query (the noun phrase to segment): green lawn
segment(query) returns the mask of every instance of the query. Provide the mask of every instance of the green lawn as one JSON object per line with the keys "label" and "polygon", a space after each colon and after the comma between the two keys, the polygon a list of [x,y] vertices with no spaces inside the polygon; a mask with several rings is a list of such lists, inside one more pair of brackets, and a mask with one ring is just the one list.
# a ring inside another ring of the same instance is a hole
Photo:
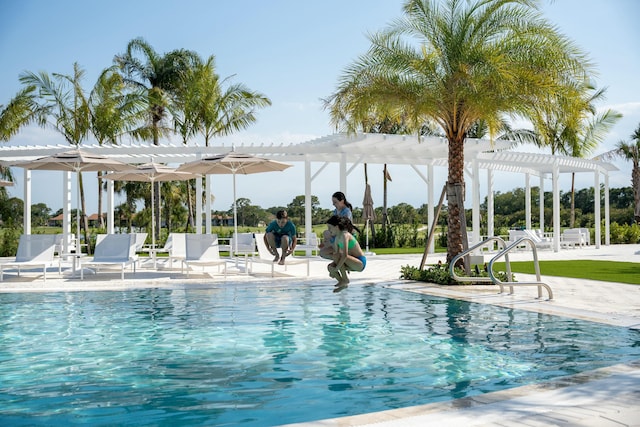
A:
{"label": "green lawn", "polygon": [[[556,261],[539,261],[540,267],[540,272],[542,276],[552,276],[578,278],[640,285],[640,263],[587,260],[560,260]],[[520,262],[510,262],[512,273],[535,274],[533,261],[524,261]],[[493,271],[505,271],[506,267],[504,262],[494,263]]]}

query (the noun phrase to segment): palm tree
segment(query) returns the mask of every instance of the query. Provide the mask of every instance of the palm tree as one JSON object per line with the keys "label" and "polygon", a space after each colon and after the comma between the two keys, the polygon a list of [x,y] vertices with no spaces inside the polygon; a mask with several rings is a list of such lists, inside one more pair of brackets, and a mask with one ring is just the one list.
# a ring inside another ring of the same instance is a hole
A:
{"label": "palm tree", "polygon": [[[113,66],[104,70],[99,77],[89,97],[89,105],[91,113],[91,131],[99,145],[107,143],[116,145],[126,133],[136,137],[144,137],[147,127],[138,128],[146,109],[146,100],[139,89],[127,90],[121,76]],[[98,171],[98,214],[101,227],[104,227],[102,211],[102,173]]]}
{"label": "palm tree", "polygon": [[33,100],[31,93],[33,89],[26,87],[17,92],[19,93],[11,100],[7,106],[0,105],[0,141],[9,141],[11,137],[18,133],[21,128],[26,125],[31,123],[35,118]]}
{"label": "palm tree", "polygon": [[[54,73],[50,75],[45,72],[36,73],[30,72],[24,72],[19,77],[20,82],[24,85],[29,96],[34,119],[42,126],[48,126],[59,132],[69,144],[78,147],[88,137],[90,130],[90,110],[87,98],[81,84],[85,71],[75,62],[73,75],[66,75]],[[86,243],[88,240],[88,225],[82,173],[78,172],[78,183],[80,194],[81,212],[83,216],[82,225]]]}
{"label": "palm tree", "polygon": [[[256,109],[271,105],[270,99],[258,92],[250,90],[244,84],[231,84],[225,88],[228,78],[222,80],[216,72],[214,56],[210,56],[205,62],[198,58],[193,58],[193,64],[182,76],[174,93],[172,108],[175,129],[181,137],[184,144],[191,138],[198,134],[202,134],[207,148],[212,138],[231,134],[236,131],[246,129],[257,120]],[[194,213],[193,202],[189,197],[188,202],[190,215]]]}
{"label": "palm tree", "polygon": [[[162,55],[157,53],[148,42],[141,38],[136,38],[129,42],[125,53],[114,57],[114,62],[119,68],[126,83],[142,89],[146,92],[148,111],[150,137],[155,145],[159,145],[160,137],[166,133],[171,132],[171,127],[165,125],[167,118],[172,95],[175,91],[182,77],[200,57],[194,52],[183,49],[178,49]],[[161,222],[160,211],[160,198],[156,198],[155,204],[156,232],[159,236]],[[160,195],[160,185],[156,181],[154,191]]]}
{"label": "palm tree", "polygon": [[636,223],[640,224],[640,123],[638,127],[630,137],[631,142],[619,141],[615,149],[597,157],[598,159],[607,160],[616,157],[631,161],[633,166],[631,179],[632,183],[634,198],[634,218]]}
{"label": "palm tree", "polygon": [[[604,139],[607,133],[623,115],[611,109],[598,113],[594,102],[604,100],[606,89],[596,89],[589,81],[580,88],[580,96],[567,100],[555,98],[535,106],[530,116],[536,136],[532,142],[540,147],[551,147],[551,154],[560,154],[583,158],[591,154]],[[570,227],[574,228],[575,216],[575,173],[572,173],[571,192],[571,206]]]}
{"label": "palm tree", "polygon": [[448,141],[448,261],[462,251],[462,222],[464,218],[464,142],[473,124],[482,118],[488,124],[490,135],[495,135],[504,115],[526,117],[536,103],[552,95],[570,99],[577,95],[576,82],[587,80],[591,65],[584,54],[552,25],[542,18],[538,10],[539,1],[531,0],[407,0],[403,7],[404,17],[395,20],[387,29],[370,36],[371,46],[368,52],[347,68],[339,82],[337,93],[357,95],[349,98],[353,112],[365,114],[373,108],[393,116],[403,115],[413,130],[418,131],[424,122],[433,121],[442,129]]}
{"label": "palm tree", "polygon": [[178,109],[174,114],[176,128],[186,144],[187,139],[198,133],[203,135],[205,142],[205,146],[209,146],[210,140],[215,137],[229,135],[237,131],[246,129],[257,120],[256,109],[271,106],[271,100],[261,93],[251,90],[242,84],[230,84],[225,87],[231,77],[221,79],[215,70],[215,58],[211,56],[205,61],[198,59],[195,63],[185,74],[177,91],[176,102]]}

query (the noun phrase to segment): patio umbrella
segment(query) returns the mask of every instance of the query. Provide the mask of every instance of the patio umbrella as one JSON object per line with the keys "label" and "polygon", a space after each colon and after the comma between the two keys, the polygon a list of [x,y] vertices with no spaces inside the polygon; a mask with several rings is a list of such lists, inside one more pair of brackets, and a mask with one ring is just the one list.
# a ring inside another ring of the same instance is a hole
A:
{"label": "patio umbrella", "polygon": [[373,200],[371,194],[371,189],[370,184],[367,183],[365,189],[363,201],[363,212],[362,216],[365,220],[366,238],[366,253],[369,253],[369,222],[375,220],[375,213],[373,205]]}
{"label": "patio umbrella", "polygon": [[107,174],[104,178],[110,180],[146,182],[151,183],[151,201],[152,223],[151,227],[152,241],[152,249],[155,249],[155,234],[154,183],[162,181],[182,181],[196,178],[198,176],[191,173],[175,171],[177,169],[161,164],[152,162],[135,167],[137,168]]}
{"label": "patio umbrella", "polygon": [[[237,153],[232,151],[228,153],[205,158],[182,164],[176,170],[206,175],[211,174],[233,174],[233,197],[234,229],[237,236],[238,231],[237,218],[236,193],[236,174],[250,174],[274,171],[282,171],[292,165],[268,159],[256,157],[249,154]],[[237,239],[234,239],[235,245],[234,251],[237,252]]]}
{"label": "patio umbrella", "polygon": [[124,170],[131,167],[129,165],[120,161],[86,151],[79,148],[76,148],[71,150],[65,151],[31,161],[14,165],[33,170],[70,171],[77,173],[77,213],[76,211],[78,245],[77,250],[79,249],[80,227],[80,173],[84,171],[113,171]]}

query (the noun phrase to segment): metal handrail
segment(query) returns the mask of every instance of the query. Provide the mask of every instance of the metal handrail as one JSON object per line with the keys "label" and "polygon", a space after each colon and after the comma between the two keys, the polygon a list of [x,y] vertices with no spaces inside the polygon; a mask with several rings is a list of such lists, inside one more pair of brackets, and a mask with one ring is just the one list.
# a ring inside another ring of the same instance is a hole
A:
{"label": "metal handrail", "polygon": [[[498,242],[499,246],[504,249],[506,246],[506,242],[500,237],[496,236],[492,236],[481,242],[476,244],[468,249],[457,255],[452,259],[449,265],[449,269],[451,277],[455,280],[459,282],[492,282],[491,277],[474,277],[460,276],[455,273],[455,266],[460,259],[468,255],[475,250],[494,242]],[[507,263],[508,266],[508,260]]]}
{"label": "metal handrail", "polygon": [[[528,237],[522,237],[503,249],[489,261],[487,269],[492,282],[500,286],[500,292],[502,293],[505,286],[509,286],[511,295],[513,292],[513,286],[538,286],[538,298],[542,298],[542,286],[547,290],[549,296],[549,300],[553,300],[553,293],[549,285],[541,281],[541,277],[536,245],[532,239]],[[523,243],[527,243],[532,249],[534,260],[534,268],[536,276],[536,282],[502,282],[493,274],[493,263],[499,258],[504,255],[507,268],[507,277],[511,278],[510,265],[508,258],[508,253],[515,248]]]}
{"label": "metal handrail", "polygon": [[[528,237],[522,237],[509,245],[501,238],[497,236],[493,236],[477,244],[457,255],[452,259],[449,265],[450,274],[453,279],[459,282],[490,282],[500,286],[500,293],[504,293],[504,287],[508,286],[510,290],[510,295],[514,293],[514,286],[538,286],[538,298],[542,298],[542,286],[546,289],[549,296],[549,300],[553,300],[553,293],[551,287],[547,284],[541,281],[541,277],[537,253],[537,249],[533,240]],[[503,282],[496,277],[493,271],[493,265],[496,260],[504,255],[505,259],[507,277],[511,278],[512,276],[509,258],[509,252],[524,243],[528,244],[532,249],[534,260],[534,267],[536,275],[536,282],[512,282],[514,281]],[[487,264],[488,277],[469,277],[456,275],[454,267],[459,259],[469,254],[473,251],[496,240],[503,249],[494,256]]]}

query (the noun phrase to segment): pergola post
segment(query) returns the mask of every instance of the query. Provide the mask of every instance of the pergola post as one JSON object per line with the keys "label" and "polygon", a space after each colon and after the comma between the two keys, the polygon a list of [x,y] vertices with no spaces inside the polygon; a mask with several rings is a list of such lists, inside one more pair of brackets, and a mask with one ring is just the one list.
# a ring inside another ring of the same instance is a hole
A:
{"label": "pergola post", "polygon": [[491,237],[495,236],[494,223],[494,217],[495,213],[494,206],[494,195],[493,186],[494,182],[493,169],[487,169],[487,237]]}
{"label": "pergola post", "polygon": [[596,248],[600,248],[601,240],[601,228],[600,224],[601,218],[600,195],[600,175],[598,170],[594,174],[594,210],[595,242]]}
{"label": "pergola post", "polygon": [[541,231],[544,232],[545,228],[544,205],[544,174],[540,174],[539,187],[539,220]]}
{"label": "pergola post", "polygon": [[[312,232],[312,211],[311,188],[311,166],[310,161],[308,155],[304,155],[304,160],[305,193],[305,237],[307,245],[309,244],[309,237]],[[307,249],[306,254],[307,256],[311,255],[311,249]]]}
{"label": "pergola post", "polygon": [[605,216],[605,245],[608,246],[610,245],[610,217],[609,182],[609,177],[606,172],[604,175],[604,194]]}
{"label": "pergola post", "polygon": [[[434,205],[435,201],[434,187],[434,166],[432,162],[427,165],[427,176],[428,180],[427,184],[428,190],[427,201],[428,205],[427,214],[427,230],[431,230],[433,224],[435,220],[435,214],[436,206]],[[433,239],[431,239],[428,249],[428,253],[435,253],[435,243]]]}
{"label": "pergola post", "polygon": [[31,178],[31,170],[24,168],[24,180],[25,184],[24,189],[23,219],[23,226],[24,234],[31,234],[31,201],[32,197]]}
{"label": "pergola post", "polygon": [[554,159],[552,169],[553,167],[552,177],[553,199],[553,247],[555,252],[558,252],[560,247],[560,208],[559,185],[559,165],[557,160]]}
{"label": "pergola post", "polygon": [[473,244],[480,242],[480,189],[479,170],[478,159],[474,158],[472,161],[472,230]]}

